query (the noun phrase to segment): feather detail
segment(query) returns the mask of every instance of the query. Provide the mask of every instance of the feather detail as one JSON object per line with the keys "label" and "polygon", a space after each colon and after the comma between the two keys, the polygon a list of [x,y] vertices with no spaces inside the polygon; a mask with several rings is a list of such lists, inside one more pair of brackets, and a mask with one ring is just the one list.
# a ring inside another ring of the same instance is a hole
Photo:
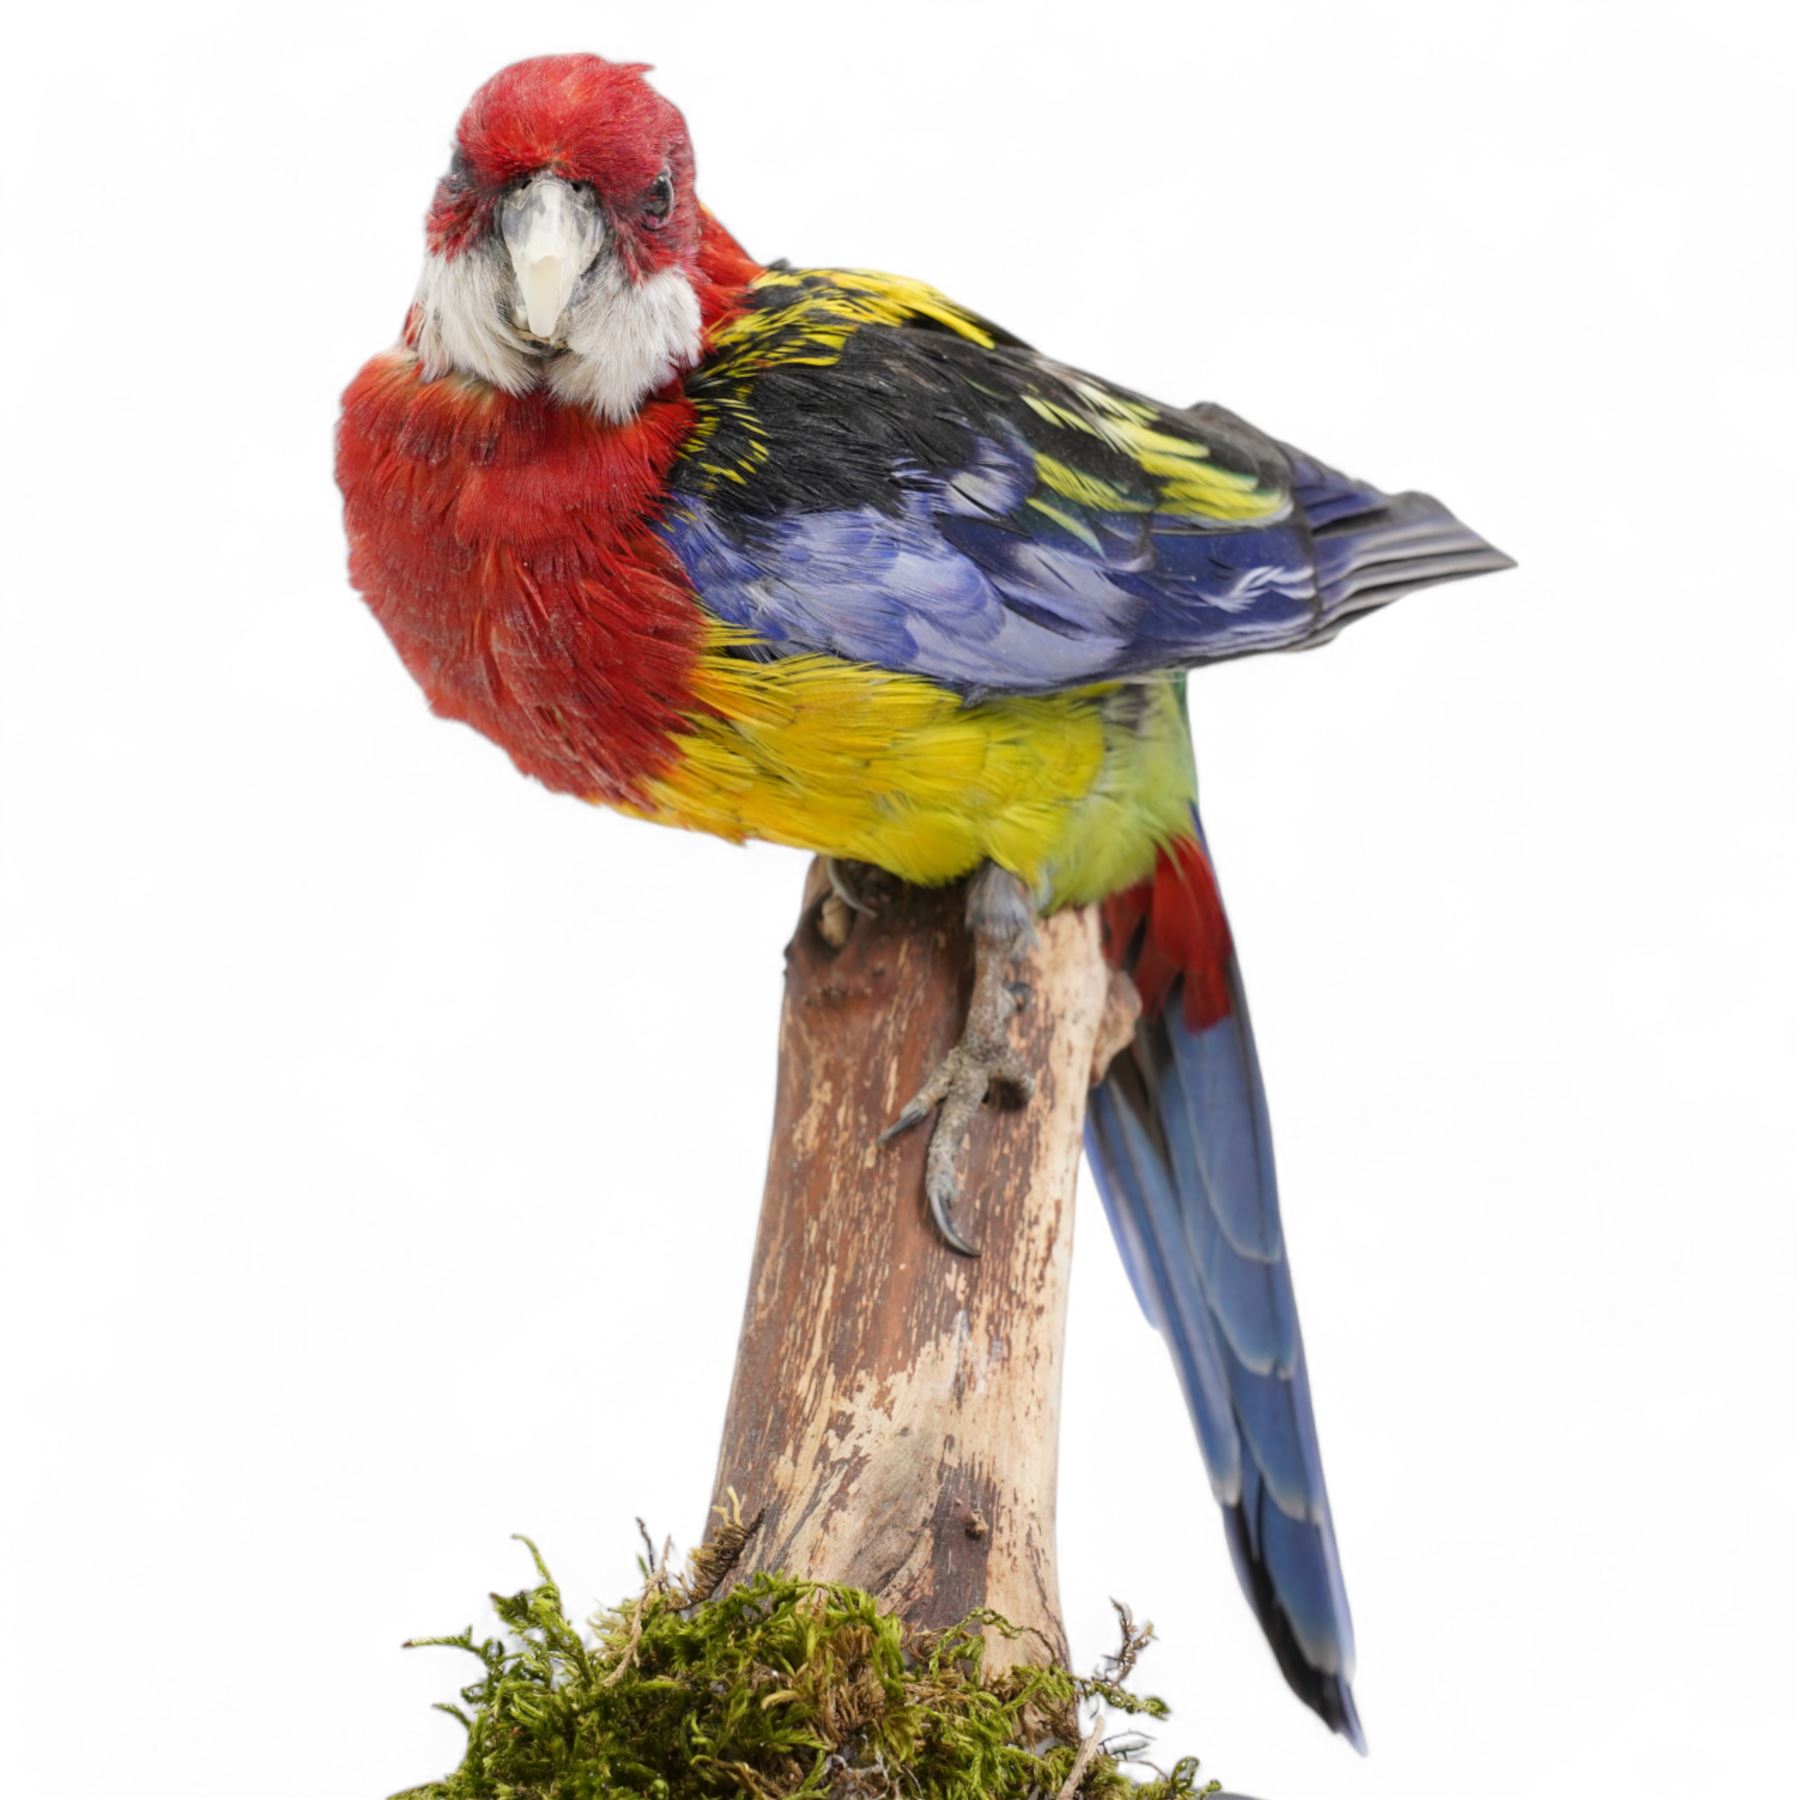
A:
{"label": "feather detail", "polygon": [[579,408],[560,406],[540,390],[516,396],[459,376],[427,381],[417,356],[403,348],[372,359],[346,392],[338,436],[337,472],[351,546],[351,575],[437,713],[471,724],[504,746],[521,769],[557,790],[615,803],[639,802],[676,757],[674,741],[691,715],[693,674],[706,626],[685,577],[649,524],[670,464],[692,425],[692,409],[678,396],[646,404],[629,424],[610,425]]}
{"label": "feather detail", "polygon": [[1219,1503],[1239,1580],[1294,1691],[1360,1750],[1365,1746],[1352,1692],[1354,1643],[1323,1474],[1278,1204],[1266,1101],[1228,927],[1197,817],[1186,836],[1165,848],[1152,879],[1106,903],[1103,922],[1109,958],[1133,973],[1145,1006],[1138,1033],[1090,1098],[1088,1155],[1139,1302],[1169,1345]]}
{"label": "feather detail", "polygon": [[1151,880],[1110,896],[1103,907],[1103,922],[1109,943],[1130,944],[1141,925],[1145,929],[1132,971],[1146,1013],[1160,1010],[1176,981],[1181,980],[1184,1021],[1190,1030],[1201,1031],[1231,1010],[1226,977],[1232,954],[1232,940],[1209,860],[1197,839],[1183,836],[1164,846]]}
{"label": "feather detail", "polygon": [[1051,360],[922,284],[864,271],[772,270],[755,281],[688,386],[697,428],[676,468],[662,530],[709,612],[763,640],[771,655],[821,653],[927,677],[967,695],[1043,693],[1323,641],[1352,618],[1419,586],[1507,566],[1507,560],[1425,495],[1387,496],[1286,448],[1218,406],[1171,409]]}

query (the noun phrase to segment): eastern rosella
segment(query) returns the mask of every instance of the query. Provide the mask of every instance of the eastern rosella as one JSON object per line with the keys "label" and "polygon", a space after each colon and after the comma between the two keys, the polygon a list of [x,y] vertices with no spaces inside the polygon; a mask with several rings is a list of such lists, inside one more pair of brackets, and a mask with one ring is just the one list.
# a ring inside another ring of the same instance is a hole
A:
{"label": "eastern rosella", "polygon": [[757,263],[699,202],[683,117],[630,66],[575,54],[520,62],[487,82],[465,111],[427,217],[425,268],[399,345],[368,362],[347,391],[337,445],[354,579],[438,713],[473,724],[549,787],[669,824],[790,844],[917,883],[969,883],[979,977],[965,1039],[899,1123],[944,1103],[929,1158],[928,1199],[945,1239],[967,1250],[949,1214],[959,1136],[991,1081],[1019,1081],[1004,1042],[1015,991],[1003,977],[1040,911],[1098,901],[1110,957],[1134,975],[1144,1008],[1135,1039],[1092,1096],[1088,1151],[1139,1300],[1170,1345],[1245,1590],[1296,1693],[1359,1747],[1352,1641],[1277,1204],[1267,1112],[1235,956],[1197,813],[1184,671],[1221,658],[1321,644],[1351,620],[1419,586],[1509,566],[1430,497],[1386,494],[1271,439],[1218,406],[1167,407],[1056,362],[920,282],[881,274]]}

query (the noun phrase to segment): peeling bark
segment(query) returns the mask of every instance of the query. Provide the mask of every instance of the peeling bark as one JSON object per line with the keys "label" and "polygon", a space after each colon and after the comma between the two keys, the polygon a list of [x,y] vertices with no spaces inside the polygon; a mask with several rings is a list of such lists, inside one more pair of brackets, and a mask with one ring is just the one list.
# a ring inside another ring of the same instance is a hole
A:
{"label": "peeling bark", "polygon": [[854,915],[830,900],[816,864],[788,959],[773,1140],[745,1317],[718,1467],[714,1503],[735,1489],[747,1517],[762,1514],[737,1572],[766,1568],[863,1587],[924,1629],[946,1626],[985,1604],[1027,1630],[1023,1640],[993,1643],[996,1661],[1068,1660],[1056,1582],[1054,1522],[1063,1327],[1081,1125],[1110,987],[1092,912],[1052,917],[1020,971],[1033,996],[1014,1024],[1015,1041],[1037,1078],[1037,1097],[1021,1112],[984,1108],[970,1135],[959,1219],[983,1254],[970,1261],[945,1248],[926,1220],[921,1172],[929,1125],[883,1148],[875,1140],[959,1035],[972,969],[961,891],[892,890],[876,915]]}

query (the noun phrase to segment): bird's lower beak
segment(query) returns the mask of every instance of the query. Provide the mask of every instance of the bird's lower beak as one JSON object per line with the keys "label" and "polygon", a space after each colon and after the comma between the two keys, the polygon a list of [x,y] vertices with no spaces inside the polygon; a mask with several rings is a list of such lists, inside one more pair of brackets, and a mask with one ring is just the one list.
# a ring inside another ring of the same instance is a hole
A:
{"label": "bird's lower beak", "polygon": [[559,326],[578,281],[592,263],[604,239],[604,225],[592,200],[555,176],[539,176],[507,198],[502,207],[502,233],[517,282],[525,331],[544,342],[556,342]]}

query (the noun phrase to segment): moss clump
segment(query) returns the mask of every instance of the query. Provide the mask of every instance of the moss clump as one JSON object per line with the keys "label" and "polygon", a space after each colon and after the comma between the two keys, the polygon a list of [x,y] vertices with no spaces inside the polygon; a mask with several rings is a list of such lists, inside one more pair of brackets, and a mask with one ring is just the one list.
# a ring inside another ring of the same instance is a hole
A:
{"label": "moss clump", "polygon": [[735,1796],[868,1800],[890,1795],[953,1800],[1054,1800],[1082,1757],[1080,1794],[1162,1800],[1207,1794],[1190,1759],[1145,1784],[1130,1781],[1114,1758],[1080,1747],[1076,1712],[1083,1701],[1162,1718],[1162,1702],[1129,1694],[1115,1679],[1026,1666],[983,1675],[983,1629],[1011,1629],[987,1612],[940,1633],[916,1633],[861,1590],[762,1573],[715,1594],[737,1551],[715,1540],[680,1581],[646,1562],[643,1592],[593,1619],[589,1639],[567,1618],[557,1585],[530,1540],[539,1583],[492,1603],[509,1636],[476,1642],[472,1631],[431,1641],[476,1655],[483,1671],[448,1711],[468,1730],[464,1759],[453,1775],[408,1791],[394,1800],[598,1800]]}

